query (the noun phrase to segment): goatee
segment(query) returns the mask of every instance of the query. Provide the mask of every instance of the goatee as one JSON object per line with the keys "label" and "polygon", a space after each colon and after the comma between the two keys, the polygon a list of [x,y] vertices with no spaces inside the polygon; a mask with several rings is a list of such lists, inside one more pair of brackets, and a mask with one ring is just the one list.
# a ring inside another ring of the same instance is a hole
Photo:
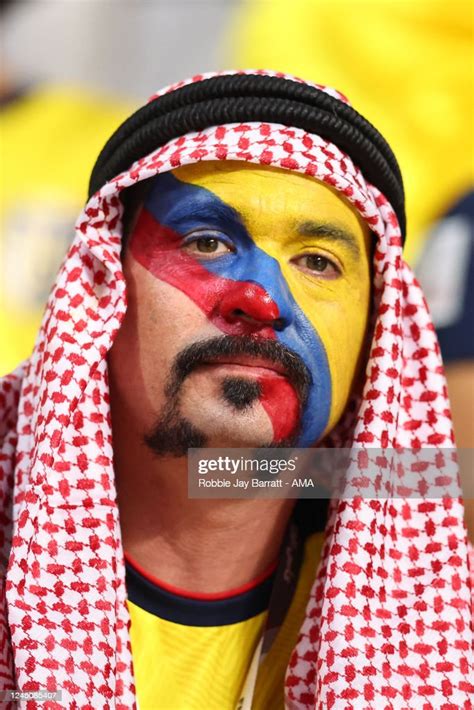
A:
{"label": "goatee", "polygon": [[[301,412],[306,402],[311,379],[309,372],[299,356],[275,340],[253,338],[246,336],[224,336],[197,342],[186,348],[178,354],[167,381],[165,389],[166,402],[161,416],[153,427],[144,437],[145,444],[158,456],[169,455],[179,457],[186,455],[189,448],[204,448],[208,446],[210,436],[199,429],[180,413],[180,398],[182,383],[197,368],[220,356],[247,355],[258,357],[283,365],[286,375],[295,388],[299,396]],[[241,376],[230,376],[223,379],[221,389],[221,399],[238,413],[249,409],[261,396],[261,386],[257,381]],[[262,444],[257,448],[283,448],[295,446],[299,437],[301,416],[299,422],[290,436],[285,439]]]}

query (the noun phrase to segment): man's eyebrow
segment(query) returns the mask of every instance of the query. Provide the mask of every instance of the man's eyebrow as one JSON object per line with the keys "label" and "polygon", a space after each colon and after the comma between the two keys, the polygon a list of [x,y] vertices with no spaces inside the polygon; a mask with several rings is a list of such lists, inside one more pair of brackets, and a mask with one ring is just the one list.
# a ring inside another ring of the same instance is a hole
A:
{"label": "man's eyebrow", "polygon": [[186,201],[185,205],[180,204],[171,210],[168,217],[175,221],[194,219],[212,222],[218,221],[232,225],[237,225],[242,226],[243,222],[242,217],[235,209],[215,197],[210,198],[201,196],[201,199],[195,201],[191,199]]}
{"label": "man's eyebrow", "polygon": [[349,231],[337,225],[329,223],[320,223],[309,220],[299,224],[297,228],[297,233],[301,236],[314,237],[326,239],[343,243],[351,250],[356,257],[360,257],[361,253],[360,248],[354,235]]}

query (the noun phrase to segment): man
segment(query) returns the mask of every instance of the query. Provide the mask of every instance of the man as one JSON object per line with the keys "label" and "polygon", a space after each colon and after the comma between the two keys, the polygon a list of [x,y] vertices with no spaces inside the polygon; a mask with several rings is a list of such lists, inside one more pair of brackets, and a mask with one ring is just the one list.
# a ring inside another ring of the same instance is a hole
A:
{"label": "man", "polygon": [[[319,505],[303,506],[284,499],[192,500],[187,497],[186,458],[188,446],[344,446],[353,448],[357,473],[366,469],[359,447],[450,447],[452,430],[437,345],[421,291],[400,256],[405,231],[402,184],[398,166],[386,142],[337,92],[265,71],[198,77],[161,92],[119,129],[103,150],[91,175],[91,198],[77,223],[77,236],[51,294],[37,347],[26,371],[2,381],[2,469],[5,501],[15,496],[11,517],[6,504],[4,556],[8,559],[4,629],[6,688],[63,690],[59,707],[123,707],[194,708],[429,707],[468,707],[471,632],[467,548],[460,500],[446,495],[449,452],[437,454],[435,481],[418,476],[430,500],[410,495],[410,477],[392,473],[378,456],[379,483],[394,491],[382,499],[364,495],[364,476],[352,481],[359,495],[333,500],[326,520]],[[289,532],[295,528],[304,542],[289,599],[280,573],[293,549]]]}

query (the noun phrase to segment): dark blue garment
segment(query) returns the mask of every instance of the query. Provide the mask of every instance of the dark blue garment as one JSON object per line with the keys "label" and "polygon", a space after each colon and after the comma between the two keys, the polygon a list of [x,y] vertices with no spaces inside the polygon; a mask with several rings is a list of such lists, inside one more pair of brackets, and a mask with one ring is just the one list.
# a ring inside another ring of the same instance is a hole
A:
{"label": "dark blue garment", "polygon": [[474,359],[474,192],[470,191],[445,214],[432,229],[416,270],[430,307],[437,332],[444,362],[448,363],[461,360]]}

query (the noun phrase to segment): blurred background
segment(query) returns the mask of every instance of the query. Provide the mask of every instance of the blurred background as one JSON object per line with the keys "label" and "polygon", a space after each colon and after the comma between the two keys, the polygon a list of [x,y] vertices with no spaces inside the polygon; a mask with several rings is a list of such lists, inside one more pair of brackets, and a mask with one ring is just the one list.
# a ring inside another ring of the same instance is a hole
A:
{"label": "blurred background", "polygon": [[0,0],[0,375],[11,370],[30,353],[50,286],[73,233],[74,221],[85,200],[89,175],[97,153],[118,124],[159,87],[203,71],[247,67],[276,69],[339,88],[386,136],[399,159],[406,186],[408,223],[407,260],[416,267],[432,309],[446,363],[459,444],[474,447],[474,387],[473,126],[474,80],[473,29],[474,4],[467,0],[247,0]]}

